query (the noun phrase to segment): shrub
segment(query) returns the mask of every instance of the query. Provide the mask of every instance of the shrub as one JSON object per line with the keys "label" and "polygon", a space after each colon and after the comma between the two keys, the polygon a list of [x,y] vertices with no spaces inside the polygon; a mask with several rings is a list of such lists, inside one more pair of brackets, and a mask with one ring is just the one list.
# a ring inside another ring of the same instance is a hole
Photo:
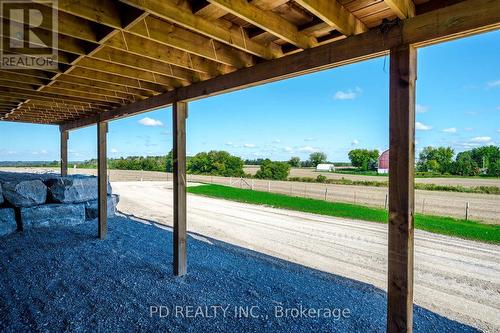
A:
{"label": "shrub", "polygon": [[327,177],[323,175],[318,175],[316,179],[316,182],[321,183],[325,183],[327,181]]}

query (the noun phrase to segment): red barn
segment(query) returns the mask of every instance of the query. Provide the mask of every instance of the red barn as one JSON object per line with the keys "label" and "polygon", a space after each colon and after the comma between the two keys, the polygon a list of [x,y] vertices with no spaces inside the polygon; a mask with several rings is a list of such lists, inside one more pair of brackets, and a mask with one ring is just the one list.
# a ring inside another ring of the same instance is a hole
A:
{"label": "red barn", "polygon": [[377,168],[378,173],[383,173],[387,174],[389,171],[389,149],[387,149],[379,156],[378,161],[378,170]]}

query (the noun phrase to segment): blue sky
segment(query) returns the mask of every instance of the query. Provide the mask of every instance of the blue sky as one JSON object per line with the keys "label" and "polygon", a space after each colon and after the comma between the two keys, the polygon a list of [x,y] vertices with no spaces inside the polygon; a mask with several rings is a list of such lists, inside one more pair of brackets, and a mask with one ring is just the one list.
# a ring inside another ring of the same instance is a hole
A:
{"label": "blue sky", "polygon": [[[282,161],[296,155],[305,160],[311,151],[324,151],[331,161],[348,161],[347,152],[354,148],[366,148],[384,150],[388,145],[388,57],[368,61],[192,102],[189,106],[187,145],[188,154],[215,149],[228,151],[244,158],[268,157]],[[424,48],[418,51],[417,108],[417,151],[426,146],[452,145],[456,152],[486,144],[500,144],[500,31]],[[171,108],[166,108],[132,117],[111,122],[108,140],[108,157],[166,154],[171,148]],[[59,134],[58,127],[0,122],[0,160],[59,160]],[[96,157],[95,126],[71,132],[69,146],[70,160],[84,160]]]}

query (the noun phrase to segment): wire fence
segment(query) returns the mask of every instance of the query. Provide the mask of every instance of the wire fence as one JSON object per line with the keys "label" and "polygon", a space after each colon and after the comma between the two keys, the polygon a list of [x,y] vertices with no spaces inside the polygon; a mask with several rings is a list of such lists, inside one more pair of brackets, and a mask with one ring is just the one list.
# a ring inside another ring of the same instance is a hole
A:
{"label": "wire fence", "polygon": [[[364,205],[372,207],[388,209],[389,196],[387,188],[314,183],[283,181],[275,181],[241,178],[189,175],[187,181],[218,184],[246,189],[328,201]],[[464,219],[500,222],[500,196],[495,195],[415,190],[415,212],[421,214],[448,216]]]}

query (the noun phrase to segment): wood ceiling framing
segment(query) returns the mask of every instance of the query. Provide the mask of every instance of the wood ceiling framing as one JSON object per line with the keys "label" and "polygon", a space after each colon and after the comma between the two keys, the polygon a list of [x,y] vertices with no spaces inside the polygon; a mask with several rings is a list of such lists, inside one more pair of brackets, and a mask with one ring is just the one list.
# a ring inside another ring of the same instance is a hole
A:
{"label": "wood ceiling framing", "polygon": [[[406,19],[427,8],[438,9],[443,1],[401,0],[170,0],[58,0],[58,65],[56,70],[26,69],[0,69],[0,120],[48,124],[58,124],[89,117],[205,80],[251,67],[257,64],[329,43],[335,43],[349,36],[364,33],[382,24],[383,20]],[[50,27],[43,24],[33,30],[42,41],[51,33]],[[43,14],[51,9],[41,1],[34,6]],[[5,28],[15,18],[2,16],[2,24]],[[445,1],[447,5],[460,1]],[[4,35],[1,39],[11,38]]]}

